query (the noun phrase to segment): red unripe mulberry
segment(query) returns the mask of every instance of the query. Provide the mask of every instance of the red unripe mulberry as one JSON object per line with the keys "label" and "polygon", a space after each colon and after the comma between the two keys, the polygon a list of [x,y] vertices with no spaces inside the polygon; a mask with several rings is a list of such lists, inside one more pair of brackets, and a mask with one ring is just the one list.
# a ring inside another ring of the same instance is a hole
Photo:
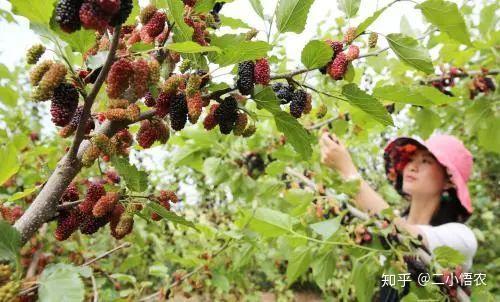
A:
{"label": "red unripe mulberry", "polygon": [[82,213],[76,208],[69,212],[65,211],[60,213],[57,222],[57,226],[54,234],[56,239],[60,242],[69,238],[73,232],[77,230],[80,224],[83,219]]}
{"label": "red unripe mulberry", "polygon": [[188,116],[189,120],[192,124],[195,124],[198,120],[198,119],[201,114],[203,106],[203,101],[202,97],[201,92],[198,91],[192,96],[187,99],[188,112]]}
{"label": "red unripe mulberry", "polygon": [[331,47],[334,52],[333,56],[331,57],[334,58],[338,53],[342,52],[343,48],[343,44],[341,41],[337,41],[329,40],[330,39],[326,40],[327,44]]}
{"label": "red unripe mulberry", "polygon": [[80,20],[84,28],[97,30],[102,32],[108,26],[109,16],[96,2],[92,1],[85,1],[81,7],[79,13]]}
{"label": "red unripe mulberry", "polygon": [[258,84],[264,85],[268,85],[270,80],[270,67],[267,59],[266,58],[262,58],[262,59],[257,60],[254,67],[254,75],[255,83]]}
{"label": "red unripe mulberry", "polygon": [[116,238],[116,227],[121,217],[125,211],[125,209],[123,205],[119,203],[113,208],[113,210],[110,216],[110,227],[111,235]]}
{"label": "red unripe mulberry", "polygon": [[119,199],[119,193],[115,192],[109,192],[105,194],[107,195],[102,196],[94,206],[92,212],[92,214],[96,217],[102,217],[107,214],[111,212],[114,208]]}
{"label": "red unripe mulberry", "polygon": [[214,104],[212,105],[211,106],[208,114],[205,118],[203,122],[204,127],[206,130],[210,130],[216,127],[218,123],[215,117],[215,113],[216,111],[219,106],[219,104]]}
{"label": "red unripe mulberry", "polygon": [[97,0],[97,2],[101,9],[108,14],[114,14],[119,10],[120,6],[120,0]]}
{"label": "red unripe mulberry", "polygon": [[157,138],[157,131],[154,127],[152,122],[149,120],[143,120],[141,123],[139,131],[137,132],[136,139],[138,143],[142,148],[146,149],[151,147],[154,143]]}
{"label": "red unripe mulberry", "polygon": [[115,62],[112,66],[109,72],[107,79],[107,93],[110,98],[119,98],[123,92],[127,89],[129,85],[129,81],[132,76],[134,70],[131,62],[126,59],[122,58]]}
{"label": "red unripe mulberry", "polygon": [[146,32],[149,36],[153,38],[161,34],[163,31],[165,27],[166,18],[166,14],[164,12],[160,11],[156,11],[149,21],[145,24],[141,30]]}
{"label": "red unripe mulberry", "polygon": [[142,98],[148,91],[149,68],[149,65],[147,61],[143,59],[140,59],[132,63],[134,70],[131,82],[135,92],[137,98]]}
{"label": "red unripe mulberry", "polygon": [[352,61],[358,58],[359,56],[360,51],[358,46],[354,45],[350,45],[346,55],[346,57],[348,61]]}
{"label": "red unripe mulberry", "polygon": [[61,197],[60,201],[63,202],[68,202],[77,201],[79,198],[79,193],[78,188],[74,182],[71,182],[66,189]]}
{"label": "red unripe mulberry", "polygon": [[100,198],[106,194],[106,192],[102,184],[101,184],[97,182],[93,182],[89,185],[85,199],[82,203],[79,204],[79,208],[81,212],[87,215],[91,215],[93,210],[94,205],[95,205]]}
{"label": "red unripe mulberry", "polygon": [[343,53],[339,53],[330,65],[328,69],[329,74],[333,79],[338,80],[342,79],[347,70],[348,65],[348,61],[346,55],[342,52]]}

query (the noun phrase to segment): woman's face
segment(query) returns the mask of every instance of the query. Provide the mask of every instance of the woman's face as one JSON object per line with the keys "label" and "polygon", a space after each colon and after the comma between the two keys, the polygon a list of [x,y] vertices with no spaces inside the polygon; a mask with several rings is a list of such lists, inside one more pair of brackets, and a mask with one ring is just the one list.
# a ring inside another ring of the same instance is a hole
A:
{"label": "woman's face", "polygon": [[445,169],[433,156],[429,151],[422,149],[417,149],[403,169],[403,191],[411,196],[417,195],[422,196],[439,196],[445,188],[447,181]]}

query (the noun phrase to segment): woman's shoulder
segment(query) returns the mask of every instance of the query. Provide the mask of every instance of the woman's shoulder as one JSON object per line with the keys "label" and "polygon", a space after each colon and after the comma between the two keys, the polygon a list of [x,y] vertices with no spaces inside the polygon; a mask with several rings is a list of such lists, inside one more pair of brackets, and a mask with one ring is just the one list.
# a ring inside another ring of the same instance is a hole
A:
{"label": "woman's shoulder", "polygon": [[451,222],[436,226],[430,226],[434,235],[443,241],[449,243],[454,243],[453,245],[462,246],[470,251],[475,252],[477,248],[477,241],[476,237],[474,233],[470,227],[462,223],[455,222]]}

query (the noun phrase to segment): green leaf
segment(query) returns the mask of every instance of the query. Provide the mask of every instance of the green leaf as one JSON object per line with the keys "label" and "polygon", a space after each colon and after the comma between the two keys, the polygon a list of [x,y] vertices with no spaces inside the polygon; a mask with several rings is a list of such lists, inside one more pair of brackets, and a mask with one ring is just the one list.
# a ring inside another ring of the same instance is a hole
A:
{"label": "green leaf", "polygon": [[80,269],[72,265],[60,263],[55,264],[49,264],[42,273],[38,281],[39,285],[38,293],[40,302],[75,302],[84,301],[84,285],[80,277]]}
{"label": "green leaf", "polygon": [[277,160],[270,163],[270,164],[266,166],[266,171],[265,169],[266,174],[270,175],[271,176],[275,176],[279,175],[283,173],[285,169],[288,164],[286,162]]}
{"label": "green leaf", "polygon": [[356,36],[360,35],[362,33],[385,11],[387,7],[384,7],[384,8],[377,10],[372,16],[368,17],[360,24],[358,26],[356,30]]}
{"label": "green leaf", "polygon": [[16,261],[19,256],[20,250],[22,246],[21,238],[21,234],[12,226],[8,222],[4,220],[0,220],[0,260],[12,261]]}
{"label": "green leaf", "polygon": [[319,222],[309,225],[310,228],[315,232],[323,237],[323,241],[329,238],[339,229],[340,225],[340,216],[336,217],[336,218],[323,221]]}
{"label": "green leaf", "polygon": [[465,261],[465,257],[463,254],[456,250],[450,247],[446,246],[441,246],[439,247],[434,249],[433,252],[434,257],[435,261],[439,263],[441,266],[448,267],[454,267],[460,265],[462,265]]}
{"label": "green leaf", "polygon": [[224,274],[220,273],[215,273],[213,276],[212,281],[214,286],[220,289],[225,292],[228,292],[231,288],[229,280]]}
{"label": "green leaf", "polygon": [[415,114],[415,118],[414,116],[416,126],[419,133],[422,138],[426,139],[433,133],[435,129],[439,127],[441,123],[439,116],[434,112],[428,108],[422,108]]}
{"label": "green leaf", "polygon": [[300,247],[293,252],[288,260],[288,263],[286,275],[288,284],[292,284],[296,280],[304,273],[306,272],[309,266],[313,259],[312,254],[310,249],[306,247]]}
{"label": "green leaf", "polygon": [[303,48],[301,56],[301,60],[305,67],[309,69],[322,67],[327,64],[331,60],[333,53],[332,48],[323,41],[316,40],[312,40]]}
{"label": "green leaf", "polygon": [[222,15],[219,15],[219,17],[221,21],[222,26],[227,26],[233,29],[247,28],[251,28],[248,24],[244,22],[240,19],[233,18]]}
{"label": "green leaf", "polygon": [[10,2],[12,5],[12,11],[14,14],[26,17],[31,23],[35,23],[44,24],[48,25],[54,8],[54,4],[55,0],[35,0],[31,1],[19,0],[11,0]]}
{"label": "green leaf", "polygon": [[419,301],[418,296],[413,293],[409,293],[408,295],[404,296],[401,300],[401,302],[417,302]]}
{"label": "green leaf", "polygon": [[277,129],[285,134],[287,141],[293,146],[294,150],[300,154],[305,159],[310,158],[312,151],[311,145],[312,139],[311,135],[307,132],[299,122],[289,114],[281,110],[279,103],[274,93],[270,87],[264,87],[257,85],[255,89],[254,99],[257,104],[262,108],[273,114]]}
{"label": "green leaf", "polygon": [[378,98],[392,101],[397,103],[410,104],[421,106],[430,106],[434,103],[419,93],[413,90],[408,87],[400,85],[388,85],[380,87],[376,87],[373,92],[373,95]]}
{"label": "green leaf", "polygon": [[35,186],[35,187],[27,189],[21,192],[17,192],[11,196],[8,200],[10,202],[23,198],[31,194],[40,188],[40,186]]}
{"label": "green leaf", "polygon": [[486,119],[483,122],[484,125],[488,125],[478,130],[478,142],[481,147],[486,151],[497,152],[495,153],[500,154],[500,131],[497,130],[500,129],[500,117],[491,116]]}
{"label": "green leaf", "polygon": [[448,34],[450,38],[466,45],[472,46],[469,34],[464,19],[459,10],[457,4],[449,1],[439,0],[429,0],[417,5],[416,8],[420,9],[427,20],[434,25],[438,27],[439,30]]}
{"label": "green leaf", "polygon": [[0,162],[3,164],[0,168],[0,185],[6,181],[12,176],[17,173],[20,167],[20,163],[18,157],[18,151],[12,142],[5,146],[0,146]]}
{"label": "green leaf", "polygon": [[130,51],[133,52],[141,52],[150,50],[154,48],[154,44],[150,43],[138,42],[140,43],[135,43],[130,47]]}
{"label": "green leaf", "polygon": [[277,28],[280,33],[287,32],[294,32],[300,34],[304,30],[310,8],[314,0],[280,0],[277,7],[276,16]]}
{"label": "green leaf", "polygon": [[356,301],[363,302],[367,302],[371,301],[377,278],[375,278],[376,272],[378,268],[375,262],[368,263],[366,262],[355,261],[352,272],[351,278],[351,282],[354,286],[355,290]]}
{"label": "green leaf", "polygon": [[119,174],[125,181],[128,189],[135,192],[142,192],[146,190],[148,186],[148,180],[147,173],[143,171],[139,171],[135,166],[130,164],[128,160],[124,158],[116,156],[112,156],[112,165],[116,168]]}
{"label": "green leaf", "polygon": [[458,97],[454,97],[446,95],[437,89],[433,87],[427,86],[419,86],[412,89],[417,93],[421,95],[436,105],[440,105],[449,104],[457,101],[460,100]]}
{"label": "green leaf", "polygon": [[263,8],[261,3],[260,0],[249,0],[252,7],[256,13],[260,18],[264,19],[264,17]]}
{"label": "green leaf", "polygon": [[167,3],[171,17],[170,19],[174,21],[175,23],[176,42],[183,41],[191,41],[194,30],[190,27],[184,22],[184,5],[182,1],[174,0],[165,0]]}
{"label": "green leaf", "polygon": [[9,107],[14,107],[17,105],[18,93],[8,86],[2,86],[4,87],[0,87],[0,94],[1,98],[0,99],[1,103],[2,103]]}
{"label": "green leaf", "polygon": [[171,211],[167,211],[164,207],[159,204],[155,202],[149,202],[146,206],[155,212],[163,218],[176,224],[179,224],[187,226],[192,228],[196,230],[196,228],[193,222],[187,220],[183,217],[178,215]]}
{"label": "green leaf", "polygon": [[391,115],[387,111],[383,105],[376,99],[362,90],[354,83],[350,83],[342,87],[342,94],[347,98],[349,103],[361,109],[367,113],[380,123],[384,125],[393,125],[393,121]]}
{"label": "green leaf", "polygon": [[140,11],[140,9],[139,0],[133,0],[133,8],[130,14],[127,19],[124,23],[124,25],[127,24],[134,24],[137,16],[139,15]]}
{"label": "green leaf", "polygon": [[267,52],[271,50],[272,46],[263,41],[244,41],[239,43],[230,45],[222,49],[222,53],[218,55],[215,59],[215,63],[219,64],[221,67],[230,65],[238,63],[243,61],[252,60],[258,59],[267,56]]}
{"label": "green leaf", "polygon": [[172,43],[167,45],[167,49],[175,51],[181,53],[198,53],[215,51],[220,53],[221,52],[220,48],[213,46],[202,46],[199,44],[195,42],[191,41],[184,41],[186,42]]}
{"label": "green leaf", "polygon": [[330,252],[326,253],[316,260],[312,265],[313,277],[315,281],[321,289],[325,290],[327,281],[334,276],[336,260],[336,256],[334,252],[330,251]]}
{"label": "green leaf", "polygon": [[499,4],[492,4],[487,6],[486,7],[485,5],[481,11],[480,18],[479,17],[480,22],[478,26],[478,28],[483,35],[487,35],[489,32],[494,31],[495,27],[495,24],[499,23],[498,22],[498,18],[495,13],[497,9],[498,5]]}
{"label": "green leaf", "polygon": [[293,221],[292,217],[287,214],[267,208],[257,208],[254,215],[249,223],[249,227],[253,230],[259,233],[265,237],[274,237],[279,236],[288,232],[292,230]]}
{"label": "green leaf", "polygon": [[386,36],[386,37],[390,47],[398,57],[402,61],[408,65],[429,74],[434,72],[434,68],[429,54],[426,49],[421,47],[416,39],[400,34],[390,34]]}
{"label": "green leaf", "polygon": [[233,0],[197,0],[194,9],[195,12],[200,13],[206,13],[212,10],[214,6],[217,2],[224,2],[226,3],[233,2]]}
{"label": "green leaf", "polygon": [[359,9],[361,0],[338,0],[338,1],[337,5],[339,9],[345,13],[348,18],[354,17],[357,13]]}

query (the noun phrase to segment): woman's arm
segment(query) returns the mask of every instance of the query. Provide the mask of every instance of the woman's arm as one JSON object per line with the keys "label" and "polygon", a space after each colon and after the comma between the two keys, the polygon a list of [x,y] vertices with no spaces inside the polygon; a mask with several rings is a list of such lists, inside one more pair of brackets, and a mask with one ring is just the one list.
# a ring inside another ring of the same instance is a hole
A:
{"label": "woman's arm", "polygon": [[369,184],[360,177],[349,153],[345,147],[334,134],[330,134],[327,132],[323,132],[320,139],[321,153],[321,161],[326,165],[337,170],[342,177],[346,180],[355,178],[359,178],[361,183],[358,193],[355,197],[355,202],[357,207],[370,214],[374,214],[378,213],[384,209],[389,207],[388,203],[374,190],[370,186]]}

